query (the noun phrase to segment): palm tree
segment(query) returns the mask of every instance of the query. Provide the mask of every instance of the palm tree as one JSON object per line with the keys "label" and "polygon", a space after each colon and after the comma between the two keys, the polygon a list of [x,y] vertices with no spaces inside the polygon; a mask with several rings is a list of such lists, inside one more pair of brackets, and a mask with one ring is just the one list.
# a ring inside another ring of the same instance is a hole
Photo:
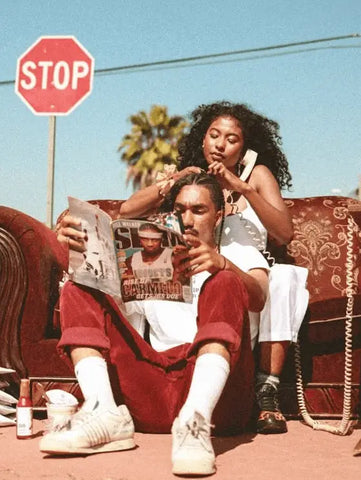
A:
{"label": "palm tree", "polygon": [[348,194],[353,198],[358,198],[356,199],[361,200],[361,174],[359,177],[359,183],[358,187],[357,187]]}
{"label": "palm tree", "polygon": [[185,133],[188,124],[182,116],[168,116],[167,107],[159,105],[153,105],[148,113],[141,111],[136,114],[128,117],[132,124],[131,132],[123,137],[118,149],[121,154],[121,160],[128,164],[126,183],[132,180],[133,188],[142,188],[153,183],[158,172],[163,170],[165,164],[169,165],[173,164],[177,165],[178,147],[178,143]]}

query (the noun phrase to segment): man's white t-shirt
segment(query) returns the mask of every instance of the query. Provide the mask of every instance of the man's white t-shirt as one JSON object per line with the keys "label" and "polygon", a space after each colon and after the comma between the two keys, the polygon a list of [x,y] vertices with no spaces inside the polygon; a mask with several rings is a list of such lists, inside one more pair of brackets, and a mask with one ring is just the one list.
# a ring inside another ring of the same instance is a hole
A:
{"label": "man's white t-shirt", "polygon": [[[134,328],[143,336],[145,323],[147,320],[150,327],[150,341],[153,348],[157,351],[162,351],[186,343],[190,343],[193,341],[197,331],[197,310],[199,293],[204,281],[211,275],[207,272],[202,272],[192,277],[193,299],[193,303],[184,303],[171,301],[155,300],[149,300],[128,302],[120,308]],[[244,272],[257,268],[269,270],[268,264],[260,252],[255,248],[251,246],[243,246],[236,243],[232,243],[221,248],[221,253]],[[258,330],[258,326],[254,325],[251,328],[251,337],[254,343]],[[229,292],[231,296],[235,292]]]}

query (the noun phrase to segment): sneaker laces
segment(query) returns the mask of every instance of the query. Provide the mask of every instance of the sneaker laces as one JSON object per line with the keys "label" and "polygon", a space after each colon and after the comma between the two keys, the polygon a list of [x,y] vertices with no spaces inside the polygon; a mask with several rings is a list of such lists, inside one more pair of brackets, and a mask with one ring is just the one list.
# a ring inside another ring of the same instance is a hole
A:
{"label": "sneaker laces", "polygon": [[207,421],[202,422],[203,426],[197,419],[193,419],[193,421],[191,422],[186,424],[186,426],[193,437],[196,438],[200,437],[203,433],[208,433],[211,426],[211,425],[206,422]]}
{"label": "sneaker laces", "polygon": [[209,445],[210,439],[210,429],[215,426],[206,421],[197,411],[192,418],[188,421],[182,429],[182,439],[180,444],[183,444],[190,435],[192,439],[199,441],[204,448],[209,451],[211,446]]}
{"label": "sneaker laces", "polygon": [[278,400],[277,389],[270,384],[264,383],[258,389],[257,387],[256,397],[259,408],[262,410],[274,412],[280,412],[280,409]]}

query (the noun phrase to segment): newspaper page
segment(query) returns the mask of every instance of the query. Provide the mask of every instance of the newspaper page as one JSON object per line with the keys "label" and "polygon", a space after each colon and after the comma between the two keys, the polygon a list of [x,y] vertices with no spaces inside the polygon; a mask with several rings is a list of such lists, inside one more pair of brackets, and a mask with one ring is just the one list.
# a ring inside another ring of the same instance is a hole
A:
{"label": "newspaper page", "polygon": [[81,220],[81,229],[86,235],[85,240],[86,252],[79,252],[69,249],[69,276],[72,281],[90,287],[94,288],[114,296],[119,295],[120,291],[120,284],[112,232],[110,225],[112,219],[108,214],[95,205],[89,203],[72,197],[68,197],[69,209],[70,215]]}
{"label": "newspaper page", "polygon": [[[119,219],[112,222],[113,233],[121,285],[121,295],[124,302],[139,300],[146,300],[153,299],[192,303],[191,279],[180,272],[178,267],[188,248],[180,232],[158,223],[144,220]],[[169,216],[164,220],[169,224]],[[174,217],[171,224],[174,228]]]}

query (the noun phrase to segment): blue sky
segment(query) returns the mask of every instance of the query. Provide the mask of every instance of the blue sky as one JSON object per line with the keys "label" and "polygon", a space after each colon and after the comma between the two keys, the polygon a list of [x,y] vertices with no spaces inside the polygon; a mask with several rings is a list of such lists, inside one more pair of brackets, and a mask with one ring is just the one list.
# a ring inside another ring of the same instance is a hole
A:
{"label": "blue sky", "polygon": [[[125,186],[126,165],[120,161],[117,149],[122,137],[131,128],[127,117],[141,109],[148,110],[154,104],[168,105],[169,114],[188,115],[197,105],[224,99],[248,104],[259,112],[279,122],[285,152],[288,158],[294,185],[293,191],[283,193],[287,197],[327,195],[337,192],[348,197],[357,186],[361,172],[361,37],[208,61],[202,64],[149,69],[104,76],[95,76],[92,94],[69,115],[57,118],[54,218],[67,206],[67,194],[83,199],[108,198],[127,198],[132,190]],[[52,1],[2,0],[0,7],[2,26],[0,33],[0,81],[15,80],[16,61],[38,37],[45,35],[74,35],[94,57],[97,69],[253,48],[361,33],[361,2],[357,0],[216,0],[72,0]],[[0,161],[0,203],[20,210],[43,222],[46,217],[48,129],[48,118],[34,115],[14,92],[14,85],[0,86],[0,124],[1,140]]]}

